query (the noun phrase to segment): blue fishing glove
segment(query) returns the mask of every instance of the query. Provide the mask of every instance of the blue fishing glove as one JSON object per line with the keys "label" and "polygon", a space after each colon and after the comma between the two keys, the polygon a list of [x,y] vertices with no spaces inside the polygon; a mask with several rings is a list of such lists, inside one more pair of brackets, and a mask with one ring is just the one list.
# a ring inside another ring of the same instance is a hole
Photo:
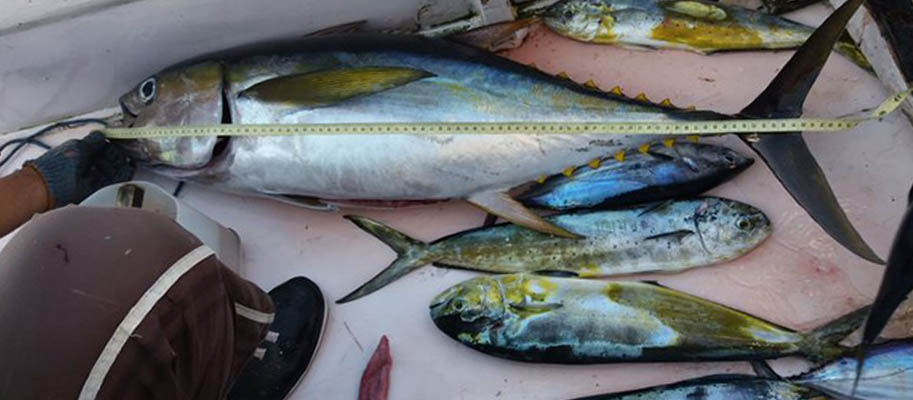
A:
{"label": "blue fishing glove", "polygon": [[39,158],[27,161],[25,165],[34,169],[41,175],[48,189],[50,207],[55,208],[81,201],[99,189],[114,183],[126,181],[133,176],[134,168],[125,154],[118,148],[107,141],[104,135],[99,132],[93,132],[81,140],[69,140],[47,152]]}

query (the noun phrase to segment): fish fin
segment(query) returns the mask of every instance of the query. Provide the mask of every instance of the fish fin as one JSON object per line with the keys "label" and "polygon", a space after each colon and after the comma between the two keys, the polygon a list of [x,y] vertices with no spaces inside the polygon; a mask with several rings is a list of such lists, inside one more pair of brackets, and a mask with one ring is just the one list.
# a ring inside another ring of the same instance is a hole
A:
{"label": "fish fin", "polygon": [[493,52],[503,50],[519,47],[526,35],[524,30],[540,20],[537,18],[527,18],[525,19],[513,20],[501,22],[485,26],[448,36],[447,39],[484,50]]}
{"label": "fish fin", "polygon": [[363,230],[369,233],[389,246],[397,252],[398,258],[377,275],[351,293],[336,301],[337,304],[346,303],[372,293],[412,271],[433,261],[429,258],[430,254],[427,243],[416,240],[381,223],[366,217],[348,215],[344,217]]}
{"label": "fish fin", "polygon": [[483,227],[485,227],[493,225],[497,222],[498,216],[494,214],[490,213],[486,213],[486,216],[483,222]]}
{"label": "fish fin", "polygon": [[525,301],[522,303],[509,303],[508,306],[514,309],[523,313],[541,313],[550,311],[561,308],[563,305],[559,303],[553,303],[531,304]]}
{"label": "fish fin", "polygon": [[844,355],[849,349],[839,345],[839,342],[862,325],[871,309],[871,306],[865,306],[860,308],[823,325],[810,332],[805,334],[799,345],[799,352],[811,361],[818,363],[832,360],[837,357]]}
{"label": "fish fin", "polygon": [[494,214],[508,221],[521,226],[541,232],[551,234],[562,237],[578,239],[583,237],[557,226],[545,220],[526,207],[521,203],[512,198],[506,193],[498,191],[490,191],[475,194],[466,199],[466,200],[487,212]]}
{"label": "fish fin", "polygon": [[337,211],[340,209],[335,205],[327,203],[315,197],[291,195],[279,194],[270,194],[265,197],[287,204],[307,209],[321,211]]}
{"label": "fish fin", "polygon": [[639,282],[663,288],[669,289],[668,287],[662,284],[658,281],[654,280],[641,280]]}
{"label": "fish fin", "polygon": [[783,379],[780,375],[775,372],[766,360],[750,360],[749,362],[753,370],[757,376],[770,379]]}
{"label": "fish fin", "polygon": [[414,81],[434,76],[432,73],[418,69],[402,67],[339,67],[273,78],[259,83],[241,92],[240,96],[251,98],[265,102],[310,107],[327,106],[357,97],[376,93],[402,86]]}
{"label": "fish fin", "polygon": [[662,209],[668,206],[675,201],[671,199],[667,200],[656,202],[650,205],[638,214],[638,218],[648,214]]}
{"label": "fish fin", "polygon": [[873,67],[862,51],[856,44],[850,36],[848,32],[844,30],[839,40],[835,45],[834,51],[842,55],[863,69],[871,73],[874,73]]}
{"label": "fish fin", "polygon": [[551,270],[540,270],[538,271],[534,271],[534,274],[543,276],[554,277],[566,277],[564,278],[572,277],[576,277],[580,276],[577,273],[569,271]]}
{"label": "fish fin", "polygon": [[373,399],[384,400],[388,399],[388,395],[390,383],[390,377],[393,366],[393,361],[390,349],[389,341],[386,335],[383,334],[378,345],[367,365],[360,380],[359,393],[358,399]]}
{"label": "fish fin", "polygon": [[667,161],[673,160],[676,158],[675,157],[653,151],[648,151],[646,154],[652,157],[662,160]]}
{"label": "fish fin", "polygon": [[680,241],[685,237],[689,236],[695,233],[694,231],[686,229],[683,229],[674,231],[662,233],[646,237],[642,239],[643,241],[659,239],[664,238],[671,238]]}
{"label": "fish fin", "polygon": [[721,21],[726,19],[728,15],[724,9],[715,5],[697,1],[689,0],[681,0],[677,1],[670,1],[660,2],[660,6],[667,11],[689,16],[697,19],[701,19],[709,21]]}
{"label": "fish fin", "polygon": [[872,311],[865,324],[862,340],[862,344],[873,344],[897,308],[908,296],[913,288],[913,206],[908,208],[902,219],[892,244],[887,263],[878,292],[872,305]]}
{"label": "fish fin", "polygon": [[[842,245],[864,259],[874,263],[884,263],[867,244],[856,230],[837,201],[820,167],[799,132],[783,134],[760,134],[749,138],[742,136],[743,140],[758,153],[789,193],[829,235]],[[761,118],[797,117],[801,115],[803,104],[810,88],[819,74],[837,39],[842,32],[848,20],[859,6],[862,0],[849,0],[833,13],[828,18],[797,51],[762,93],[741,112],[742,116]]]}
{"label": "fish fin", "polygon": [[330,36],[357,32],[362,31],[367,22],[366,20],[359,20],[329,27],[306,34],[304,37],[317,37]]}

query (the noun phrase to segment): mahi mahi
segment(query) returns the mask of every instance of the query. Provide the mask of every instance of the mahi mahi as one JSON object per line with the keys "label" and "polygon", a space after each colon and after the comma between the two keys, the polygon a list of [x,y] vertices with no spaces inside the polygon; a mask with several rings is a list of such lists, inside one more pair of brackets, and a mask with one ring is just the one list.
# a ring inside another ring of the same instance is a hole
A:
{"label": "mahi mahi", "polygon": [[618,281],[612,282],[570,278],[555,278],[524,274],[475,277],[449,288],[433,299],[429,308],[433,322],[448,336],[474,349],[502,358],[530,362],[573,364],[627,362],[743,360],[766,359],[798,355],[814,360],[831,359],[847,351],[837,343],[862,323],[867,308],[860,309],[807,333],[796,332],[727,307],[651,283]]}
{"label": "mahi mahi", "polygon": [[738,201],[711,197],[632,207],[628,209],[571,213],[546,217],[547,221],[586,238],[568,239],[533,231],[509,223],[470,230],[445,237],[430,243],[420,242],[366,217],[348,216],[351,221],[393,248],[398,254],[397,259],[375,277],[338,302],[348,302],[373,292],[404,275],[426,264],[501,273],[510,272],[534,272],[593,277],[657,271],[672,272],[733,260],[755,248],[769,236],[772,230],[769,220],[760,210]]}
{"label": "mahi mahi", "polygon": [[[721,51],[798,48],[814,33],[814,28],[779,17],[740,7],[706,0],[566,0],[551,7],[543,20],[553,31],[576,40],[602,44],[614,44],[632,47],[679,49],[705,53]],[[834,49],[867,70],[871,70],[871,66],[852,40],[844,36]]]}

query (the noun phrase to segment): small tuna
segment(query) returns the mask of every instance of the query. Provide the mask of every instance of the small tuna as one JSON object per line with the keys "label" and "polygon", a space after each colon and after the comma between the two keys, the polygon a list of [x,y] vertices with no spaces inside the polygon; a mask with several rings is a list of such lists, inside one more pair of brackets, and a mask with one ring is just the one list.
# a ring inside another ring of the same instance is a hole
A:
{"label": "small tuna", "polygon": [[684,142],[666,142],[646,145],[638,149],[619,153],[612,157],[597,159],[566,174],[556,174],[518,196],[519,200],[529,206],[555,210],[567,210],[580,208],[613,207],[694,196],[711,189],[732,178],[753,164],[753,160],[722,146]]}
{"label": "small tuna", "polygon": [[868,308],[863,308],[807,333],[800,333],[718,304],[651,283],[557,278],[523,274],[475,277],[451,287],[433,299],[429,308],[433,322],[447,335],[472,348],[495,356],[519,361],[570,364],[640,362],[743,360],[766,359],[797,355],[814,360],[830,359],[842,355],[847,350],[837,343],[862,323]]}
{"label": "small tuna", "polygon": [[[555,5],[548,10],[543,22],[555,32],[576,40],[602,44],[615,44],[623,46],[686,50],[703,53],[738,50],[787,49],[800,47],[814,33],[814,28],[790,21],[783,18],[736,6],[701,0],[567,0]],[[861,52],[850,39],[843,38],[835,47],[836,51],[866,69],[871,71],[871,66]]]}
{"label": "small tuna", "polygon": [[549,223],[586,237],[582,239],[569,239],[542,233],[511,224],[503,224],[470,230],[445,237],[430,243],[421,242],[365,217],[347,216],[353,223],[384,242],[398,253],[398,258],[379,274],[338,302],[344,303],[371,293],[419,267],[429,264],[498,273],[517,272],[544,272],[585,277],[594,277],[653,271],[671,272],[728,261],[747,253],[769,236],[772,230],[769,219],[759,210],[747,204],[722,198],[703,198],[640,206],[622,210],[584,212],[544,217]]}

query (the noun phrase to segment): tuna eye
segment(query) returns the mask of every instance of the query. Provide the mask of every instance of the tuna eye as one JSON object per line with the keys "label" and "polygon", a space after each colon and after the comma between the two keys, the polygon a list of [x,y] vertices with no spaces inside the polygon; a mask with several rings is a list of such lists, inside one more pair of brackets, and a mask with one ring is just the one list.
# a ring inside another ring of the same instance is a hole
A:
{"label": "tuna eye", "polygon": [[461,300],[455,300],[452,305],[454,310],[458,312],[462,311],[466,306],[466,305],[465,301]]}
{"label": "tuna eye", "polygon": [[145,81],[139,86],[138,93],[140,98],[144,103],[148,103],[153,100],[156,93],[156,82],[155,78],[150,78]]}
{"label": "tuna eye", "polygon": [[753,223],[747,217],[743,217],[738,219],[736,223],[737,227],[741,230],[746,231],[750,230],[753,226]]}
{"label": "tuna eye", "polygon": [[731,167],[729,168],[735,167],[736,162],[735,161],[734,157],[730,155],[726,155],[725,157],[724,155],[724,161]]}

